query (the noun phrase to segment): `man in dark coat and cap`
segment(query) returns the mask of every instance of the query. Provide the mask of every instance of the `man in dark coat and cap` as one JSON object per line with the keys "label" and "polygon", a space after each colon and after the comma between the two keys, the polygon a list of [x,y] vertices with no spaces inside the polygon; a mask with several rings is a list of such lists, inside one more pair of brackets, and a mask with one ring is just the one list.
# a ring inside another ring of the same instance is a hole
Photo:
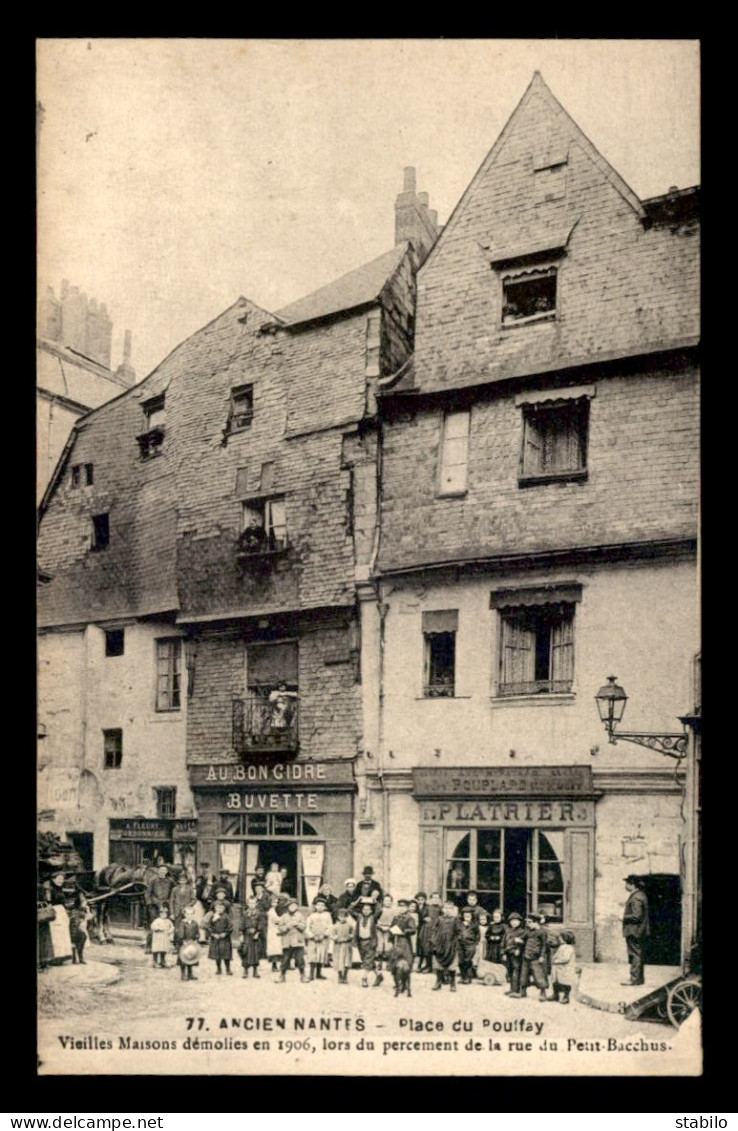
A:
{"label": "man in dark coat and cap", "polygon": [[383,895],[383,890],[381,886],[373,877],[373,866],[367,865],[363,870],[362,878],[359,892],[356,894],[361,897],[370,897],[375,904],[381,904]]}
{"label": "man in dark coat and cap", "polygon": [[640,877],[630,874],[625,880],[626,889],[629,893],[623,913],[623,933],[626,943],[630,973],[630,980],[622,985],[644,985],[644,942],[650,933],[648,899],[642,888]]}

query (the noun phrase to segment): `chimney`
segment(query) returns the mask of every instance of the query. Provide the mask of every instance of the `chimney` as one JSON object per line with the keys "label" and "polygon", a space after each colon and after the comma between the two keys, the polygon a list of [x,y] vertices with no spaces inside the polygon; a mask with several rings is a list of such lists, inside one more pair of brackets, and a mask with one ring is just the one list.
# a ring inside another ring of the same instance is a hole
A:
{"label": "chimney", "polygon": [[406,167],[404,171],[403,191],[397,195],[395,206],[395,245],[407,241],[412,244],[420,264],[425,259],[438,234],[437,212],[429,210],[429,196],[427,192],[416,193],[416,171],[414,167]]}
{"label": "chimney", "polygon": [[116,377],[129,386],[135,384],[136,378],[136,373],[130,362],[132,337],[131,331],[127,329],[124,333],[123,362],[116,368]]}

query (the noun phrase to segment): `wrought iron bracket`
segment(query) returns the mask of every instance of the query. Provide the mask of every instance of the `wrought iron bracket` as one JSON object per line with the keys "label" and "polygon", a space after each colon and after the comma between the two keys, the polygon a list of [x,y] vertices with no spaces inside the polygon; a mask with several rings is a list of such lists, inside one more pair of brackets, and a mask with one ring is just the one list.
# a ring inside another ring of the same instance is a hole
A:
{"label": "wrought iron bracket", "polygon": [[614,731],[610,736],[609,743],[614,744],[618,741],[627,741],[655,750],[667,756],[679,760],[687,757],[688,747],[688,736],[684,733],[678,733],[661,734],[646,732],[620,732]]}

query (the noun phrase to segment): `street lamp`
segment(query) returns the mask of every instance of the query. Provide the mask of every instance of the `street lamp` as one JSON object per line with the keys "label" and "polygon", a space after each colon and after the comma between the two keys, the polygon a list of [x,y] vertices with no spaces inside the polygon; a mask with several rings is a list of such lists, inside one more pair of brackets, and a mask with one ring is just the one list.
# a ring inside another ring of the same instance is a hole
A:
{"label": "street lamp", "polygon": [[617,676],[609,676],[607,684],[600,688],[595,697],[600,718],[608,734],[610,743],[614,744],[619,740],[631,742],[656,750],[665,755],[677,759],[686,757],[688,749],[688,737],[684,721],[682,733],[624,732],[616,732],[616,727],[621,721],[628,698],[623,687],[616,683]]}

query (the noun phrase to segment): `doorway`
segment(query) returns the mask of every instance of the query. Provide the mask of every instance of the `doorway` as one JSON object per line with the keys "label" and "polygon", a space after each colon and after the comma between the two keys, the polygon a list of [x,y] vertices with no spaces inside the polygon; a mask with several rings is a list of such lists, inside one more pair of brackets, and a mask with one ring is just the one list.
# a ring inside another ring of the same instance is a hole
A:
{"label": "doorway", "polygon": [[646,964],[677,966],[681,965],[681,884],[679,875],[665,874],[654,874],[641,877],[641,883],[648,900],[650,933],[644,945],[644,957]]}
{"label": "doorway", "polygon": [[298,868],[298,844],[294,841],[265,840],[257,843],[247,843],[245,855],[245,883],[243,889],[248,896],[252,891],[251,882],[258,864],[264,868],[265,875],[269,870],[273,861],[286,870],[282,883],[281,891],[294,897],[297,892]]}

